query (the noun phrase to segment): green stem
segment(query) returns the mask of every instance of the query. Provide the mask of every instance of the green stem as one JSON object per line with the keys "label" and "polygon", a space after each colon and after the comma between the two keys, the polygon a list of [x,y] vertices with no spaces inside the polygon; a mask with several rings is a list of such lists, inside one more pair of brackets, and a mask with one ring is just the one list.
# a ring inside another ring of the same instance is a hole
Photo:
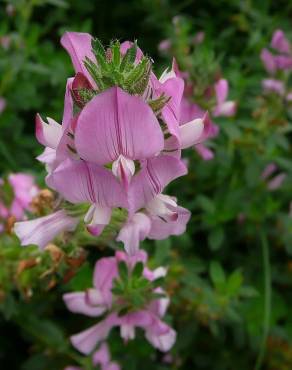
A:
{"label": "green stem", "polygon": [[271,305],[271,297],[272,293],[271,282],[271,273],[269,255],[269,248],[267,239],[266,234],[262,231],[260,236],[261,240],[264,272],[264,307],[263,330],[263,336],[261,345],[254,370],[260,370],[262,366],[266,350],[266,345],[270,327]]}

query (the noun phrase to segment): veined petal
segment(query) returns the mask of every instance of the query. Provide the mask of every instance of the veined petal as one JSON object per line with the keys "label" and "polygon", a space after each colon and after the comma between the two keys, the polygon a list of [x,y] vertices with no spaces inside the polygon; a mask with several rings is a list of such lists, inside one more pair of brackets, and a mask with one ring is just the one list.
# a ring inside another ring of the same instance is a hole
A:
{"label": "veined petal", "polygon": [[106,339],[110,331],[115,324],[116,326],[116,317],[114,313],[104,320],[84,331],[71,337],[71,341],[72,345],[82,353],[87,355],[92,352],[98,343]]}
{"label": "veined petal", "polygon": [[160,240],[164,239],[172,235],[180,235],[184,233],[186,229],[186,226],[192,214],[186,209],[182,207],[176,207],[175,210],[178,216],[175,221],[170,221],[166,222],[158,217],[151,217],[151,229],[148,236],[149,239]]}
{"label": "veined petal", "polygon": [[48,123],[44,122],[39,114],[36,115],[35,126],[35,133],[38,141],[43,145],[47,147],[49,147],[53,149],[56,149],[62,136],[62,126],[52,119],[47,117]]}
{"label": "veined petal", "polygon": [[[204,129],[204,120],[200,118],[197,118],[189,122],[179,126],[179,130],[178,128],[180,141],[179,149],[185,149],[201,142]],[[173,136],[172,136],[165,141],[165,149],[168,150],[173,150],[178,149],[177,145],[177,141],[175,140]]]}
{"label": "veined petal", "polygon": [[89,305],[87,302],[86,297],[86,293],[84,292],[74,292],[72,293],[67,293],[63,295],[63,299],[67,307],[71,312],[76,313],[85,314],[83,315],[95,317],[99,316],[105,311],[105,307]]}
{"label": "veined petal", "polygon": [[38,245],[42,249],[60,233],[64,231],[70,231],[74,230],[78,223],[79,219],[68,216],[64,210],[60,210],[47,216],[38,218],[33,220],[20,222],[15,223],[14,228],[15,233],[21,241],[22,246],[33,244]]}
{"label": "veined petal", "polygon": [[76,161],[68,158],[57,167],[47,178],[47,185],[59,192],[65,199],[72,203],[88,202],[93,204],[97,204],[103,207],[122,207],[126,205],[126,197],[120,184],[109,170],[97,165],[83,161]]}
{"label": "veined petal", "polygon": [[153,345],[153,347],[158,349],[163,352],[165,352],[169,351],[174,344],[176,339],[176,332],[170,327],[162,322],[157,323],[161,328],[165,329],[161,334],[155,329],[157,329],[154,325],[149,328],[146,332],[146,337],[149,342]]}
{"label": "veined petal", "polygon": [[84,65],[85,58],[87,57],[93,61],[95,61],[95,58],[92,52],[91,42],[93,37],[87,33],[69,32],[65,32],[61,39],[61,43],[68,53],[69,54],[76,73],[81,72],[86,76],[92,81],[91,77],[87,71],[86,67]]}
{"label": "veined petal", "polygon": [[64,107],[62,123],[62,130],[65,131],[65,129],[69,126],[73,116],[73,101],[71,91],[72,86],[74,78],[68,78],[67,81],[66,85],[66,89],[64,101]]}
{"label": "veined petal", "polygon": [[111,292],[113,280],[118,274],[117,263],[116,258],[112,257],[105,257],[107,258],[102,258],[97,261],[95,266],[93,278],[93,283],[95,288],[100,291],[103,296],[105,302],[109,305],[111,304],[112,296]]}
{"label": "veined petal", "polygon": [[138,252],[139,248],[140,241],[144,240],[147,236],[150,230],[151,224],[149,217],[142,213],[136,213],[121,229],[116,240],[124,242],[124,247],[127,253],[132,256]]}
{"label": "veined petal", "polygon": [[75,143],[77,151],[82,159],[102,165],[106,164],[115,160],[122,154],[126,159],[137,159],[142,160],[153,156],[160,152],[163,148],[163,135],[159,124],[152,110],[141,98],[130,95],[118,87],[113,87],[109,89],[93,98],[84,108],[81,112],[78,120],[75,135]]}
{"label": "veined petal", "polygon": [[187,173],[187,169],[183,162],[177,158],[165,155],[164,155],[147,160],[143,163],[142,168],[138,174],[133,177],[129,190],[129,201],[130,211],[134,211],[143,207],[158,194],[162,192],[166,185],[178,177],[185,175]]}

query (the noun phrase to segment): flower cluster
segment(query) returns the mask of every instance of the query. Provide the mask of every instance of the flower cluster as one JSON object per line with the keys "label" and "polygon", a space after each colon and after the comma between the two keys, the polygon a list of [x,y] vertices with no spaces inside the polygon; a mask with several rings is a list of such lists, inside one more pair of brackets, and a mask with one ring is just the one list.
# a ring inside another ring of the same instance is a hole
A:
{"label": "flower cluster", "polygon": [[160,287],[162,277],[166,276],[166,269],[162,267],[152,271],[145,267],[147,256],[144,251],[137,252],[135,256],[130,256],[118,250],[114,257],[108,257],[98,260],[95,266],[93,281],[93,287],[84,292],[76,292],[64,294],[64,300],[69,310],[75,313],[80,313],[92,317],[104,317],[97,324],[82,332],[71,337],[71,341],[74,347],[84,354],[90,354],[95,348],[97,344],[106,340],[113,327],[120,327],[120,336],[127,341],[135,338],[135,327],[144,329],[146,339],[156,348],[164,352],[168,351],[175,342],[176,334],[174,330],[161,320],[165,314],[169,301],[164,292]]}
{"label": "flower cluster", "polygon": [[292,49],[291,45],[289,41],[282,30],[278,29],[273,34],[271,42],[270,47],[273,50],[271,51],[265,48],[261,51],[261,59],[267,72],[269,73],[270,77],[262,81],[262,85],[265,92],[271,92],[275,93],[281,97],[288,101],[292,101],[292,92],[288,91],[285,85],[286,78],[282,75],[289,72],[292,70]]}
{"label": "flower cluster", "polygon": [[[199,116],[191,110],[182,115],[186,103],[183,99],[184,89],[184,81],[174,64],[171,71],[166,70],[159,79],[153,73],[151,59],[143,54],[135,43],[114,41],[106,50],[99,40],[92,38],[89,34],[68,32],[62,38],[61,43],[70,55],[76,73],[75,77],[68,79],[65,97],[62,125],[50,118],[45,122],[38,114],[36,118],[36,136],[39,142],[45,146],[45,151],[37,158],[45,164],[48,172],[46,180],[48,186],[59,194],[63,199],[54,213],[38,219],[15,224],[15,230],[23,245],[36,244],[42,248],[59,233],[66,230],[73,230],[82,218],[91,234],[99,236],[108,225],[114,225],[118,213],[117,241],[122,241],[127,252],[133,256],[138,249],[140,241],[146,238],[155,239],[163,239],[170,235],[177,235],[183,233],[190,216],[189,211],[177,205],[176,199],[163,193],[165,187],[173,180],[187,173],[187,168],[181,158],[181,150],[201,143],[214,129],[207,113]],[[226,110],[226,103],[227,86],[221,83],[218,89],[219,97],[216,112],[219,114]]]}
{"label": "flower cluster", "polygon": [[[186,70],[180,73],[176,60],[173,67],[177,75],[184,79],[185,85],[184,93],[181,103],[180,116],[179,121],[183,124],[194,118],[203,118],[205,113],[205,108],[207,108],[212,118],[221,117],[230,117],[235,115],[237,106],[235,101],[227,100],[229,87],[228,81],[220,76],[217,69],[217,65],[213,65],[213,61],[202,58],[206,53],[200,51],[205,38],[205,33],[201,31],[195,34],[188,35],[184,34],[185,30],[183,25],[185,20],[180,17],[174,17],[173,22],[175,31],[172,38],[164,40],[158,46],[159,50],[162,54],[177,55],[179,66]],[[204,131],[204,136],[200,143],[194,147],[200,156],[205,160],[213,159],[214,153],[209,147],[201,142],[215,137],[219,134],[219,127],[211,120],[209,120],[208,129]],[[183,40],[189,40],[183,49],[179,47],[181,40],[179,34]]]}
{"label": "flower cluster", "polygon": [[7,180],[0,179],[0,233],[4,230],[5,225],[10,219],[12,223],[16,220],[24,220],[26,216],[26,212],[32,210],[31,203],[34,197],[38,194],[39,190],[35,183],[33,176],[27,174],[21,173],[15,173],[8,176]]}

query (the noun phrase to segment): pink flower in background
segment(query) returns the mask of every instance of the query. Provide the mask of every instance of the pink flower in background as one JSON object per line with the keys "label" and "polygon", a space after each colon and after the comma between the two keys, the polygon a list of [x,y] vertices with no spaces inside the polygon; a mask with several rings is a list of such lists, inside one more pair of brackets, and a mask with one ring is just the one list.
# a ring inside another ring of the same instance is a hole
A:
{"label": "pink flower in background", "polygon": [[227,101],[228,91],[229,90],[228,81],[225,79],[220,79],[219,81],[215,83],[215,91],[217,103],[213,111],[213,114],[215,117],[220,116],[224,116],[228,117],[233,116],[236,112],[236,103],[233,101]]}
{"label": "pink flower in background", "polygon": [[163,40],[159,43],[158,48],[158,49],[160,52],[164,52],[168,51],[171,47],[171,41],[168,39],[164,39],[166,40]]}
{"label": "pink flower in background", "polygon": [[279,189],[287,176],[287,174],[282,172],[277,174],[278,175],[273,176],[278,169],[278,167],[275,163],[271,163],[266,166],[261,175],[261,177],[266,183],[267,188],[269,191],[273,191]]}
{"label": "pink flower in background", "polygon": [[[108,346],[104,341],[100,346],[98,350],[93,353],[92,358],[92,362],[94,366],[100,366],[100,370],[119,370],[121,369],[119,365],[115,362],[111,361],[110,354]],[[83,370],[79,367],[70,366],[63,369],[66,370]]]}
{"label": "pink flower in background", "polygon": [[285,93],[285,88],[284,84],[281,80],[271,79],[264,79],[262,82],[263,90],[266,92],[273,92],[279,95],[279,96],[283,96]]}
{"label": "pink flower in background", "polygon": [[[176,335],[175,331],[161,320],[165,313],[169,302],[169,298],[159,298],[147,303],[147,305],[136,311],[130,311],[124,314],[115,312],[115,303],[118,298],[112,293],[113,281],[119,276],[118,271],[118,263],[123,260],[131,271],[134,268],[137,262],[141,262],[145,265],[147,258],[147,254],[141,251],[131,258],[122,252],[116,252],[115,257],[102,258],[96,263],[93,280],[93,287],[84,292],[78,292],[68,293],[64,295],[64,300],[69,310],[75,313],[80,313],[88,316],[97,317],[103,315],[103,319],[90,328],[82,332],[71,337],[71,341],[74,347],[84,354],[88,354],[92,352],[97,344],[106,340],[112,328],[118,326],[120,330],[121,337],[126,341],[131,340],[135,338],[135,326],[144,329],[146,339],[156,348],[165,352],[169,350],[173,345],[175,341]],[[154,280],[166,274],[166,270],[161,267],[153,271],[149,270],[144,266],[143,277],[150,281]],[[156,288],[156,292],[162,292],[161,288]]]}
{"label": "pink flower in background", "polygon": [[291,50],[291,46],[289,41],[288,40],[285,36],[284,32],[281,30],[279,29],[274,32],[271,43],[271,47],[278,51],[278,52],[283,53],[289,54]]}
{"label": "pink flower in background", "polygon": [[14,192],[14,198],[12,204],[10,208],[10,214],[14,216],[18,220],[23,219],[24,214],[26,210],[30,210],[30,204],[33,198],[38,194],[39,190],[35,183],[34,177],[30,175],[19,173],[15,173],[17,174],[12,174],[8,176],[8,181],[12,187]]}
{"label": "pink flower in background", "polygon": [[275,59],[273,55],[270,51],[265,48],[261,51],[260,57],[264,65],[267,72],[273,75],[275,72],[277,68]]}
{"label": "pink flower in background", "polygon": [[201,143],[204,141],[213,138],[217,136],[219,132],[219,128],[213,121],[209,119],[209,116],[205,116],[205,113],[197,104],[191,102],[186,98],[184,97],[181,104],[180,118],[180,122],[183,124],[191,119],[189,118],[192,117],[199,118],[203,119],[205,117],[204,123],[204,128],[202,132],[201,136],[198,140],[198,143],[194,147],[198,153],[204,160],[208,160],[213,159],[214,155],[211,149]]}

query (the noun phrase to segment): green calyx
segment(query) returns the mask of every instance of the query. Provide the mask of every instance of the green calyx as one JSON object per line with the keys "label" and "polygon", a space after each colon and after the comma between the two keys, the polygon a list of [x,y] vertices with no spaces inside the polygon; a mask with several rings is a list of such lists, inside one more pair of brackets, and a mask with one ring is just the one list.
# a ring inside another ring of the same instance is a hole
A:
{"label": "green calyx", "polygon": [[[95,57],[96,61],[86,58],[84,64],[88,72],[96,83],[98,89],[95,93],[101,92],[113,86],[118,86],[129,93],[135,95],[143,95],[148,85],[149,80],[152,67],[152,62],[147,56],[143,56],[139,62],[136,62],[137,48],[136,40],[123,56],[121,53],[120,48],[120,43],[118,40],[111,42],[109,48],[105,49],[99,39],[93,39],[92,44],[92,51]],[[90,94],[86,97],[86,92],[82,92],[83,96],[90,99]],[[86,98],[85,101],[89,101]]]}
{"label": "green calyx", "polygon": [[106,50],[99,39],[92,39],[92,51],[95,57],[95,61],[85,57],[84,64],[88,72],[96,84],[96,89],[84,87],[78,89],[78,101],[74,106],[74,114],[78,113],[82,107],[88,103],[93,97],[105,90],[114,86],[118,86],[125,91],[132,95],[140,96],[144,96],[149,105],[157,116],[170,99],[170,98],[162,94],[156,98],[152,99],[151,89],[149,85],[150,76],[152,71],[152,62],[149,57],[143,56],[138,62],[136,61],[137,53],[137,42],[135,41],[131,47],[127,50],[125,54],[121,54],[121,46],[118,40],[112,41],[110,45]]}
{"label": "green calyx", "polygon": [[137,262],[133,269],[130,269],[124,261],[121,261],[118,266],[119,272],[119,277],[114,282],[112,290],[116,304],[114,306],[115,310],[118,311],[119,315],[123,315],[127,313],[137,311],[146,307],[152,301],[164,297],[166,295],[153,291],[162,284],[162,278],[151,281],[147,280],[143,275],[144,266],[142,262]]}

